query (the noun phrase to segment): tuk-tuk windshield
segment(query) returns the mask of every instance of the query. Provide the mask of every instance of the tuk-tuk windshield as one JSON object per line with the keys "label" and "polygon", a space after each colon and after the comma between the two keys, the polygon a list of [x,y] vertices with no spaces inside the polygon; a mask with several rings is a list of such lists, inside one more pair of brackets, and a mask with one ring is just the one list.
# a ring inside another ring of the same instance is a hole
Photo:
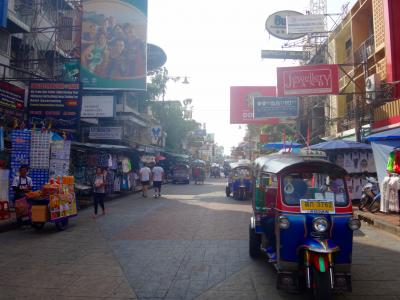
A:
{"label": "tuk-tuk windshield", "polygon": [[246,178],[250,177],[250,173],[249,169],[248,169],[244,167],[242,168],[237,168],[233,170],[233,177],[238,178]]}
{"label": "tuk-tuk windshield", "polygon": [[325,200],[334,201],[336,206],[347,206],[349,201],[347,194],[345,183],[343,178],[321,173],[290,173],[282,178],[282,197],[283,201],[286,205],[299,206],[301,199],[314,200]]}

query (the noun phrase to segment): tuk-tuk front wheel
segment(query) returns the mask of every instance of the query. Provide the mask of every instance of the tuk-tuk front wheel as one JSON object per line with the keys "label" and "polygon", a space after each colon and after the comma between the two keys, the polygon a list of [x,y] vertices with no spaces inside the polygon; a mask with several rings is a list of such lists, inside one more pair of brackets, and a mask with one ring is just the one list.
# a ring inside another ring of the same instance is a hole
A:
{"label": "tuk-tuk front wheel", "polygon": [[256,258],[260,256],[261,254],[261,248],[260,250],[261,242],[261,236],[256,233],[255,230],[256,229],[251,228],[251,225],[249,225],[249,254],[251,258]]}
{"label": "tuk-tuk front wheel", "polygon": [[230,197],[231,191],[230,193],[230,188],[228,187],[226,187],[226,196],[229,197]]}
{"label": "tuk-tuk front wheel", "polygon": [[315,269],[314,270],[313,274],[314,276],[314,285],[313,289],[314,299],[317,300],[331,300],[332,298],[332,294],[330,278],[330,274],[328,270],[324,272],[321,272]]}
{"label": "tuk-tuk front wheel", "polygon": [[45,226],[45,222],[35,222],[31,223],[31,225],[34,229],[39,230],[40,230]]}
{"label": "tuk-tuk front wheel", "polygon": [[63,231],[67,228],[68,224],[68,219],[64,219],[64,220],[59,221],[55,223],[56,227],[58,231]]}

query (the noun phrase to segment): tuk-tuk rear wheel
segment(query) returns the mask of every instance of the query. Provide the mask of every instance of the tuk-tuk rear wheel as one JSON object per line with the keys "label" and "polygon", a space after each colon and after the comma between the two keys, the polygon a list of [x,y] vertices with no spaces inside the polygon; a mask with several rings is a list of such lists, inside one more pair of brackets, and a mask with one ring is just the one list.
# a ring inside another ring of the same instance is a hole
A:
{"label": "tuk-tuk rear wheel", "polygon": [[251,228],[251,225],[249,225],[249,254],[251,258],[256,258],[260,256],[261,254],[261,248],[260,250],[261,242],[261,236],[256,233],[255,230],[256,229]]}
{"label": "tuk-tuk rear wheel", "polygon": [[45,223],[46,222],[34,222],[32,223],[31,224],[31,225],[34,229],[39,230],[40,230],[44,227]]}
{"label": "tuk-tuk rear wheel", "polygon": [[313,290],[314,298],[316,300],[331,300],[332,298],[332,292],[331,288],[330,275],[329,271],[324,272],[320,272],[315,269],[314,270],[313,274],[314,276],[314,286]]}

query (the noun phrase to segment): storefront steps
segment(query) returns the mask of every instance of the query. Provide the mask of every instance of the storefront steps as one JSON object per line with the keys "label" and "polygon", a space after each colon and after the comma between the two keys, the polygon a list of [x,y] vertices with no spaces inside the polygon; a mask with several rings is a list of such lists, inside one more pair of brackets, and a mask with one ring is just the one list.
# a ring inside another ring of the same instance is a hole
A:
{"label": "storefront steps", "polygon": [[361,211],[357,209],[354,209],[354,216],[367,223],[377,228],[395,235],[400,236],[400,214],[387,214],[379,212],[377,213],[373,213]]}

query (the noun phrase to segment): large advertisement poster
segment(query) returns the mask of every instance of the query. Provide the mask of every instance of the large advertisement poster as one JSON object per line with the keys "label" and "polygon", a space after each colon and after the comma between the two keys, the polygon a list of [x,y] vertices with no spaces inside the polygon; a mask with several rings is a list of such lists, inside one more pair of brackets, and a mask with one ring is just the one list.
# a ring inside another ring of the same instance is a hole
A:
{"label": "large advertisement poster", "polygon": [[147,36],[147,0],[85,0],[83,4],[82,41],[81,42],[82,47],[81,60],[81,79],[84,89],[111,90],[146,90],[147,54],[146,46]]}
{"label": "large advertisement poster", "polygon": [[276,87],[272,86],[232,86],[230,89],[230,124],[279,124],[279,118],[257,119],[254,118],[254,109],[253,105],[255,97],[266,96],[276,96]]}
{"label": "large advertisement poster", "polygon": [[262,97],[254,97],[254,119],[276,118],[280,118],[280,123],[285,122],[296,121],[298,116],[299,110],[299,101],[298,97],[271,97],[266,96]]}
{"label": "large advertisement poster", "polygon": [[318,95],[339,94],[339,74],[338,65],[321,64],[323,65],[313,65],[293,67],[287,67],[277,68],[277,94],[279,97],[286,96],[299,96]]}

